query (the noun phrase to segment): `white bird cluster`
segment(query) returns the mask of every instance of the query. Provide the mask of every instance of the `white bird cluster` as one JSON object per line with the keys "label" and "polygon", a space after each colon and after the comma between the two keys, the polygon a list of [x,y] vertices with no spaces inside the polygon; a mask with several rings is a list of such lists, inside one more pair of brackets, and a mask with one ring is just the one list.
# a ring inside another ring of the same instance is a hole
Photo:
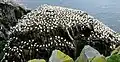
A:
{"label": "white bird cluster", "polygon": [[[93,41],[99,39],[100,39],[104,42],[99,42],[101,43],[108,43],[108,45],[107,47],[109,51],[110,46],[113,46],[112,45],[117,43],[118,39],[114,37],[114,31],[107,27],[101,22],[86,13],[86,12],[78,10],[61,7],[57,6],[43,5],[41,6],[35,10],[32,11],[26,15],[24,15],[17,25],[11,29],[12,33],[13,33],[11,36],[10,42],[8,42],[8,46],[6,46],[5,50],[7,50],[5,56],[4,60],[8,61],[25,62],[31,59],[38,58],[40,59],[43,58],[47,60],[48,60],[53,50],[56,49],[60,50],[64,52],[74,58],[76,47],[75,41],[78,40],[82,39],[83,40],[87,40],[89,45],[90,42],[88,41],[91,41],[96,44],[97,43]],[[100,41],[96,41],[98,42]],[[109,44],[110,42],[110,45]]]}

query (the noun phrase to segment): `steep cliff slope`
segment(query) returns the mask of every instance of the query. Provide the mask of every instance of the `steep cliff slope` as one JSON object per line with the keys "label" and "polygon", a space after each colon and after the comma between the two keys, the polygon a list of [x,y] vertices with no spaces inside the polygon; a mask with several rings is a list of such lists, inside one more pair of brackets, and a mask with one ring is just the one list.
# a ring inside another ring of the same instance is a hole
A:
{"label": "steep cliff slope", "polygon": [[3,52],[2,51],[4,47],[4,45],[8,42],[6,42],[9,38],[10,33],[11,35],[10,28],[11,27],[15,26],[18,21],[18,19],[20,19],[22,15],[28,14],[26,13],[30,11],[24,8],[18,4],[14,2],[11,0],[0,0],[0,60],[3,55]]}
{"label": "steep cliff slope", "polygon": [[12,27],[11,32],[13,33],[10,35],[10,39],[8,40],[8,44],[6,44],[6,46],[4,50],[5,51],[5,55],[3,59],[9,61],[25,62],[31,59],[35,59],[35,58],[39,59],[43,58],[46,60],[48,60],[50,56],[52,51],[55,49],[61,50],[63,52],[67,54],[71,57],[75,59],[79,56],[80,52],[84,46],[85,45],[90,45],[99,51],[101,52],[99,53],[106,55],[106,56],[110,54],[109,52],[113,50],[115,47],[120,45],[120,41],[118,39],[114,34],[115,33],[113,30],[106,26],[101,22],[93,17],[89,15],[85,12],[84,11],[67,8],[56,6],[47,5],[43,5],[38,8],[23,16],[22,19],[19,20],[16,26]]}

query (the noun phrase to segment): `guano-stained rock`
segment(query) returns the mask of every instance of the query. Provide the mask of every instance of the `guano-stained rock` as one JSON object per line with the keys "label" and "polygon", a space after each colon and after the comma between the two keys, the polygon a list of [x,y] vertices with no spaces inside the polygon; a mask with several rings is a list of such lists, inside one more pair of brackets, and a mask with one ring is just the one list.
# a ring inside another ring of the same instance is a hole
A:
{"label": "guano-stained rock", "polygon": [[101,22],[93,17],[89,15],[85,12],[84,11],[67,8],[56,6],[47,5],[43,5],[38,8],[23,16],[23,18],[19,20],[18,24],[16,26],[12,27],[12,32],[11,37],[8,41],[8,43],[6,47],[5,48],[5,56],[3,61],[14,61],[21,62],[21,61],[25,62],[31,59],[36,59],[34,58],[40,59],[44,59],[48,61],[48,59],[50,56],[52,51],[56,49],[60,50],[74,59],[79,56],[80,52],[84,46],[85,45],[89,45],[101,52],[99,53],[106,55],[106,56],[110,54],[109,52],[113,50],[116,46],[120,45],[120,42],[114,35],[115,32],[113,30],[106,26]]}

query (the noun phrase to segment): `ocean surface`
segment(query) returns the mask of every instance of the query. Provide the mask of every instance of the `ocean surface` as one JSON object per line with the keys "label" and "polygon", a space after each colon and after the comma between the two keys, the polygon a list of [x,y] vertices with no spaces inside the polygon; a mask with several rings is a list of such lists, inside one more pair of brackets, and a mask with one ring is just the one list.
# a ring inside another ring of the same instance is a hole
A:
{"label": "ocean surface", "polygon": [[114,30],[118,32],[120,32],[120,0],[20,0],[18,1],[24,5],[29,8],[34,9],[41,5],[41,4],[45,4],[56,5],[70,8],[77,9],[85,11],[89,14],[93,16],[98,19],[106,25],[113,29]]}

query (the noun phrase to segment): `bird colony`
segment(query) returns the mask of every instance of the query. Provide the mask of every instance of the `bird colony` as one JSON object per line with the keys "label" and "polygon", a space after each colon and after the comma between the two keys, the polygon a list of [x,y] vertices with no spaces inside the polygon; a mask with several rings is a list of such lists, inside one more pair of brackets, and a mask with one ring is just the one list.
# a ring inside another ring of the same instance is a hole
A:
{"label": "bird colony", "polygon": [[93,47],[98,49],[103,54],[107,55],[108,51],[109,51],[113,50],[116,46],[120,45],[120,43],[118,39],[114,35],[115,32],[98,20],[93,17],[89,15],[85,12],[84,11],[67,8],[63,7],[47,5],[45,4],[46,5],[42,5],[38,8],[32,11],[26,15],[22,16],[22,19],[19,20],[16,26],[12,27],[11,28],[12,35],[11,33],[10,38],[7,42],[8,42],[5,46],[4,50],[5,54],[2,61],[15,62],[25,62],[31,59],[44,59],[48,61],[48,60],[51,55],[52,51],[56,49],[60,50],[71,57],[75,59],[76,59],[77,55],[79,55],[78,51],[84,47],[83,45],[87,44],[92,46]]}

